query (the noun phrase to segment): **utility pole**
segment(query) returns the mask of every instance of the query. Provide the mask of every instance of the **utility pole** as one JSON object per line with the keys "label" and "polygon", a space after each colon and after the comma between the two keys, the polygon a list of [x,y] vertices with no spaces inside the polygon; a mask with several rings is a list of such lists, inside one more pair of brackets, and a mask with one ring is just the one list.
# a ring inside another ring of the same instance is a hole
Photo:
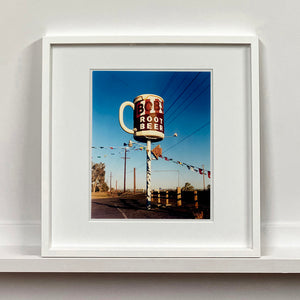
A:
{"label": "utility pole", "polygon": [[202,165],[203,173],[203,190],[205,190],[205,174],[204,165]]}
{"label": "utility pole", "polygon": [[125,147],[124,165],[124,194],[126,191],[126,168],[127,154],[127,150]]}
{"label": "utility pole", "polygon": [[134,194],[136,194],[136,168],[134,168]]}
{"label": "utility pole", "polygon": [[127,156],[127,151],[129,151],[125,148],[124,147],[125,153],[124,157],[120,157],[123,159],[124,159],[124,194],[126,191],[126,163],[127,159],[129,159]]}
{"label": "utility pole", "polygon": [[118,192],[117,187],[117,179],[116,182],[116,194]]}
{"label": "utility pole", "polygon": [[110,172],[110,193],[112,193],[112,184],[111,186],[112,182],[112,172]]}

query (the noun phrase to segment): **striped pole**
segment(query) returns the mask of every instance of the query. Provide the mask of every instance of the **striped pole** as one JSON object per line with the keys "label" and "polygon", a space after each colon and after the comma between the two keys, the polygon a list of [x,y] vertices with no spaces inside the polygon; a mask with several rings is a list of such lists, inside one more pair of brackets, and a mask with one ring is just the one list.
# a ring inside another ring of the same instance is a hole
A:
{"label": "striped pole", "polygon": [[150,210],[151,208],[151,140],[147,140],[147,146],[146,151],[147,159],[146,176],[146,185],[147,203],[147,209]]}

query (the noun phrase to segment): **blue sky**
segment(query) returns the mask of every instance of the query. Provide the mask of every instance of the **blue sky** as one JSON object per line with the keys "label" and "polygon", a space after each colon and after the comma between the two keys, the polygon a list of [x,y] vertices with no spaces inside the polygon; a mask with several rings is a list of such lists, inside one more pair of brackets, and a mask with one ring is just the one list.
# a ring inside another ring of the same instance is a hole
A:
{"label": "blue sky", "polygon": [[[118,189],[123,189],[124,173],[124,151],[123,143],[128,143],[130,139],[134,141],[133,136],[123,131],[118,123],[119,106],[125,101],[133,101],[135,97],[141,94],[155,94],[161,96],[164,100],[165,122],[165,139],[157,143],[152,143],[152,149],[158,144],[163,148],[163,156],[197,167],[204,165],[205,170],[210,170],[210,115],[211,105],[210,72],[160,71],[93,71],[92,78],[92,147],[105,147],[101,149],[92,149],[92,162],[104,162],[106,166],[106,181],[109,185],[109,177],[112,172],[112,182],[114,188],[117,180]],[[186,182],[190,182],[195,188],[203,188],[203,177],[198,173],[190,170],[185,166],[160,159],[152,161],[152,188],[175,188],[178,184],[182,187]],[[137,188],[145,188],[146,152],[128,147],[127,174],[127,189],[133,188],[133,168],[136,167]],[[133,128],[133,110],[128,106],[124,111],[124,122],[128,128]],[[206,184],[211,183],[206,174],[205,179]],[[178,133],[178,137],[172,137],[173,133]],[[113,147],[118,149],[108,149]]]}

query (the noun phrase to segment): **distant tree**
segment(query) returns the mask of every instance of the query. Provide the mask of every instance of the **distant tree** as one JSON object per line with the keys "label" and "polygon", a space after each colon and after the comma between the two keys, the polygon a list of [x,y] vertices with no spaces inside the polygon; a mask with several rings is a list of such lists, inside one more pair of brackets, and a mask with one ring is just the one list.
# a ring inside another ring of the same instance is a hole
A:
{"label": "distant tree", "polygon": [[102,183],[101,187],[101,191],[106,192],[110,189],[109,188],[107,184],[106,183],[105,181],[104,183]]}
{"label": "distant tree", "polygon": [[105,182],[105,164],[103,163],[96,163],[92,165],[92,173],[91,177],[92,185],[92,191],[94,192],[101,191],[105,191],[106,187],[108,191],[108,189],[107,185]]}
{"label": "distant tree", "polygon": [[209,190],[211,189],[211,185],[209,183],[207,186],[208,191]]}
{"label": "distant tree", "polygon": [[194,187],[188,182],[187,181],[182,189],[182,191],[193,191],[194,189]]}

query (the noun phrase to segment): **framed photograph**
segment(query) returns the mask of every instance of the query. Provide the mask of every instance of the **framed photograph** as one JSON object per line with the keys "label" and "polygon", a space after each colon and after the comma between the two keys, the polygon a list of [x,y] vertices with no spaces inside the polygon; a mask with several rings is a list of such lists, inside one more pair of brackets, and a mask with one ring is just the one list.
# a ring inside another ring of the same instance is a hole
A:
{"label": "framed photograph", "polygon": [[[212,71],[174,71],[124,70],[120,71],[104,70],[92,70],[92,121],[91,208],[91,218],[95,220],[100,219],[210,219],[210,182],[211,178],[210,161],[211,77]],[[124,111],[126,106],[132,107],[133,111]],[[124,102],[124,98],[132,100]],[[132,129],[128,129],[129,123]]]}
{"label": "framed photograph", "polygon": [[251,37],[45,37],[43,41],[42,163],[42,256],[91,257],[128,257],[132,258],[165,257],[260,257],[260,205],[258,47],[258,38]]}

